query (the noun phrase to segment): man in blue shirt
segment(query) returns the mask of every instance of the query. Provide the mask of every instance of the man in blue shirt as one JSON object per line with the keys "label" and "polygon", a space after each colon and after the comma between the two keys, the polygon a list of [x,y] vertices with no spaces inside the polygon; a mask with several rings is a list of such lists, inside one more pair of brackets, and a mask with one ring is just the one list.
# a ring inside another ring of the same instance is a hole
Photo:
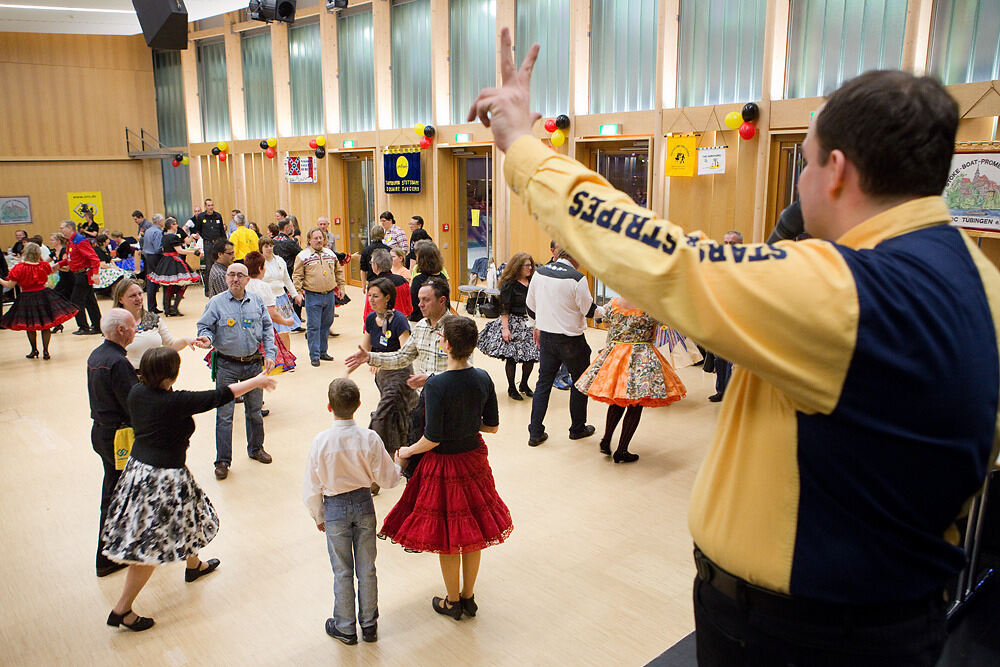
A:
{"label": "man in blue shirt", "polygon": [[[249,276],[246,267],[240,263],[233,263],[227,268],[226,281],[229,289],[211,299],[197,324],[198,339],[195,344],[204,348],[215,347],[214,360],[216,386],[221,387],[253,377],[260,373],[262,365],[266,372],[273,370],[276,351],[273,326],[269,315],[259,296],[246,292]],[[245,420],[248,443],[248,456],[264,464],[272,463],[272,458],[263,448],[264,437],[262,408],[263,396],[259,388],[244,395]],[[221,480],[226,478],[232,461],[232,425],[235,405],[232,401],[216,410],[216,438],[217,456],[215,464],[215,476]],[[264,350],[263,356],[259,351],[262,345]]]}
{"label": "man in blue shirt", "polygon": [[159,285],[148,278],[148,274],[155,271],[157,265],[162,256],[162,244],[164,219],[161,214],[157,213],[152,216],[151,224],[141,235],[140,246],[143,257],[144,267],[143,272],[146,277],[145,284],[147,299],[147,311],[154,313],[162,313],[157,307],[156,296]]}

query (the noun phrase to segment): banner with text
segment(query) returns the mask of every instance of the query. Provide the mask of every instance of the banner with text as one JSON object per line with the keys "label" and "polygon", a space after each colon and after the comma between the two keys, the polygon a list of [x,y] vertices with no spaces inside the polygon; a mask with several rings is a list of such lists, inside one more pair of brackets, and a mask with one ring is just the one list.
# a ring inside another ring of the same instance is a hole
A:
{"label": "banner with text", "polygon": [[88,210],[93,213],[95,222],[102,227],[104,226],[102,192],[71,192],[67,193],[70,218],[75,224],[79,224],[84,221],[83,214]]}
{"label": "banner with text", "polygon": [[726,169],[725,152],[725,147],[718,146],[718,147],[697,148],[698,160],[698,175],[724,174]]}
{"label": "banner with text", "polygon": [[383,157],[384,161],[385,189],[385,194],[421,193],[421,150],[406,150],[386,152]]}
{"label": "banner with text", "polygon": [[667,137],[667,158],[664,172],[666,176],[675,176],[694,177],[697,159],[696,154],[696,136],[690,135],[688,136],[673,136]]}
{"label": "banner with text", "polygon": [[952,165],[943,195],[952,215],[953,224],[961,227],[985,230],[1000,231],[1000,152],[958,153],[953,155]]}

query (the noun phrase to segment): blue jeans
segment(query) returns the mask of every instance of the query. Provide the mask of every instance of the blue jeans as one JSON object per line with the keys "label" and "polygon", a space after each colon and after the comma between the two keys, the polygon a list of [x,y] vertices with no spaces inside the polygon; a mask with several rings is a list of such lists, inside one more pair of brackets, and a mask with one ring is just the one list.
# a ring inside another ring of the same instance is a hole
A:
{"label": "blue jeans", "polygon": [[311,362],[315,361],[327,353],[328,345],[328,332],[334,320],[335,298],[333,290],[323,293],[304,291],[307,318],[306,327],[306,335]]}
{"label": "blue jeans", "polygon": [[[263,449],[264,433],[261,409],[263,401],[262,389],[257,388],[244,395],[245,423],[248,455]],[[230,464],[232,460],[232,432],[235,403],[231,401],[216,409],[216,442],[217,454],[216,463]],[[241,363],[220,358],[217,365],[216,388],[222,387],[254,377],[262,371],[262,362]]]}
{"label": "blue jeans", "polygon": [[731,376],[732,363],[720,357],[716,357],[715,365],[716,379],[716,390],[719,395],[724,395]]}
{"label": "blue jeans", "polygon": [[576,390],[575,383],[590,364],[590,349],[584,336],[570,336],[542,331],[540,335],[540,352],[539,375],[532,399],[531,418],[528,429],[530,438],[539,438],[545,432],[544,422],[552,386],[561,365],[565,365],[574,384],[570,389],[569,407],[571,418],[570,434],[580,433],[586,428],[587,410],[587,396]]}
{"label": "blue jeans", "polygon": [[333,496],[324,497],[324,516],[328,550],[334,575],[334,605],[333,618],[338,631],[347,634],[356,634],[354,577],[356,573],[358,584],[357,598],[359,610],[357,619],[363,629],[375,626],[378,618],[376,567],[376,517],[370,489],[366,487]]}

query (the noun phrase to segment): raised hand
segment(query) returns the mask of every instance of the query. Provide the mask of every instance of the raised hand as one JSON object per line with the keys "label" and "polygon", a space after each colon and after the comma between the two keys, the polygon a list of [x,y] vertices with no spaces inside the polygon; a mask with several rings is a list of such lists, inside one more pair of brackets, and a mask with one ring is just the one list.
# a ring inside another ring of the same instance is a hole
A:
{"label": "raised hand", "polygon": [[531,134],[532,125],[542,116],[530,110],[530,77],[540,49],[538,44],[533,44],[519,68],[515,68],[510,30],[505,27],[501,31],[500,42],[501,88],[484,88],[470,107],[467,121],[472,122],[478,118],[484,126],[492,128],[496,146],[505,153],[514,141],[524,135]]}
{"label": "raised hand", "polygon": [[345,358],[345,363],[350,373],[362,365],[368,362],[369,358],[369,354],[363,347],[359,345],[358,348],[359,351],[352,354]]}

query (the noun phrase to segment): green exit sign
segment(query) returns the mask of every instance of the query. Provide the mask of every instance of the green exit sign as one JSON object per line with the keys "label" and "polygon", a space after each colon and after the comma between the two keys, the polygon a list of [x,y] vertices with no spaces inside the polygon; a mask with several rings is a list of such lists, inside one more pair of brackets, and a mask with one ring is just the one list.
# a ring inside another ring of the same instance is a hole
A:
{"label": "green exit sign", "polygon": [[455,136],[456,143],[467,143],[471,141],[471,133],[457,133]]}
{"label": "green exit sign", "polygon": [[611,136],[620,135],[622,128],[621,124],[600,124],[599,127],[599,134],[602,136]]}
{"label": "green exit sign", "polygon": [[342,143],[342,147],[345,148],[354,148],[355,146],[355,141],[353,140],[344,140]]}

